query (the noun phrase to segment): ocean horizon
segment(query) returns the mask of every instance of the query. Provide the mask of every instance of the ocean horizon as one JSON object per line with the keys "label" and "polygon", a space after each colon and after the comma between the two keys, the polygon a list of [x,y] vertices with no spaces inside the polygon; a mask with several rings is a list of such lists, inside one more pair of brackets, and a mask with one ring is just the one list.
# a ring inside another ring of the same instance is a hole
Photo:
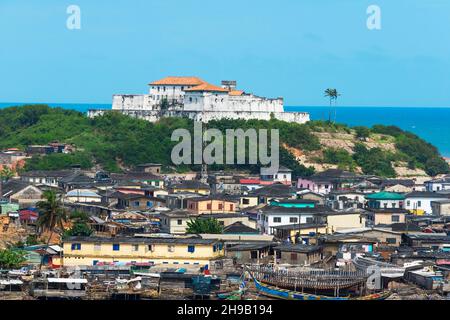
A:
{"label": "ocean horizon", "polygon": [[[381,107],[373,106],[367,107],[349,106],[336,106],[336,121],[351,126],[372,126],[377,124],[388,125],[393,125],[416,134],[425,140],[436,146],[444,157],[450,157],[450,127],[449,123],[450,115],[450,107],[393,107],[385,106]],[[107,110],[112,108],[111,104],[66,103],[30,103],[6,102],[0,104],[0,108],[30,104],[44,104],[54,107],[60,107],[66,109],[75,110],[81,112],[86,112],[90,109],[103,109]],[[312,120],[327,120],[329,115],[330,106],[285,106],[285,111],[290,112],[309,112]],[[334,116],[334,107],[333,109],[333,118]]]}

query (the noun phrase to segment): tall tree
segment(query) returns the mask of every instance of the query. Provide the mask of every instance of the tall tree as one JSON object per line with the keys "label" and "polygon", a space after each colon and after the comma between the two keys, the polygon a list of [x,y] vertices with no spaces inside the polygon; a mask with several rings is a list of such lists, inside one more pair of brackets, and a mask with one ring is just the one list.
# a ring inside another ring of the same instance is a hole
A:
{"label": "tall tree", "polygon": [[[37,207],[39,211],[39,217],[37,222],[40,227],[44,230],[50,231],[50,235],[47,241],[46,246],[47,250],[49,248],[50,242],[54,233],[57,232],[57,228],[59,228],[61,236],[64,231],[64,224],[67,220],[67,212],[57,194],[53,191],[45,191],[43,195],[45,200],[41,201],[37,203]],[[44,256],[43,258],[42,256],[40,265],[39,270],[41,270],[43,263]]]}
{"label": "tall tree", "polygon": [[325,90],[324,95],[325,97],[329,98],[330,107],[329,114],[329,123],[331,123],[331,116],[333,100],[335,103],[335,123],[336,121],[336,102],[339,96],[341,96],[341,94],[334,88],[329,88]]}

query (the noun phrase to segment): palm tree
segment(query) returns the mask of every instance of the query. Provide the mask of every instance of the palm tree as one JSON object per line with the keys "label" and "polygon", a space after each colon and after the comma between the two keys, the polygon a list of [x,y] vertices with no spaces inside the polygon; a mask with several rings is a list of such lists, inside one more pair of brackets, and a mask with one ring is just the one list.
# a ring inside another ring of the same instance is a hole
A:
{"label": "palm tree", "polygon": [[[329,98],[330,105],[329,118],[329,123],[331,123],[331,119],[332,105],[333,99],[335,102],[335,106],[336,104],[336,102],[339,96],[341,96],[341,95],[336,89],[332,88],[325,89],[324,96]],[[336,121],[336,107],[335,109],[335,123]]]}
{"label": "palm tree", "polygon": [[[44,230],[50,230],[50,235],[46,243],[46,247],[48,250],[50,243],[51,239],[56,230],[56,228],[60,228],[61,236],[64,231],[63,223],[67,221],[67,212],[57,195],[54,191],[45,191],[43,195],[45,200],[41,201],[37,203],[37,207],[39,211],[39,217],[37,222],[40,227]],[[42,256],[39,270],[40,272],[43,264],[43,258]]]}

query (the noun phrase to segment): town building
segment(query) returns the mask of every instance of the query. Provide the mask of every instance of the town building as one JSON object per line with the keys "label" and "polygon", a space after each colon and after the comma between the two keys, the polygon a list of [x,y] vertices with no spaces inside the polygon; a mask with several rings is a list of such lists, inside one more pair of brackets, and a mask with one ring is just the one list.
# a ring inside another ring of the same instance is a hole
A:
{"label": "town building", "polygon": [[310,177],[299,178],[297,182],[297,188],[305,188],[317,193],[325,195],[329,193],[333,190],[337,190],[348,189],[352,187],[363,180],[363,177],[357,175],[353,173],[338,169],[330,169],[325,171],[316,173]]}
{"label": "town building", "polygon": [[450,176],[445,176],[445,177],[428,181],[425,182],[426,191],[433,192],[437,192],[445,190],[450,190]]}
{"label": "town building", "polygon": [[187,199],[187,209],[192,212],[197,214],[228,213],[234,213],[238,211],[239,207],[239,198],[232,197],[228,196],[214,195],[215,196],[210,196],[195,198],[191,198]]}
{"label": "town building", "polygon": [[179,183],[173,184],[168,187],[169,193],[194,193],[204,195],[209,195],[210,193],[210,186],[199,181],[193,180],[185,180]]}
{"label": "town building", "polygon": [[64,239],[63,247],[64,249],[63,262],[63,266],[92,266],[101,263],[109,263],[113,262],[132,263],[169,264],[182,266],[185,265],[197,265],[201,266],[210,265],[215,260],[219,259],[224,256],[224,249],[222,241],[193,238],[124,238],[116,237],[112,238],[90,237],[71,237]]}
{"label": "town building", "polygon": [[399,193],[385,192],[381,192],[377,193],[371,194],[364,196],[368,202],[367,207],[371,209],[379,209],[398,208],[402,209],[404,206],[405,196]]}
{"label": "town building", "polygon": [[426,191],[424,192],[413,192],[406,194],[405,199],[405,209],[409,210],[413,214],[417,215],[432,214],[432,207],[431,202],[440,200],[444,201],[446,200],[450,200],[450,195],[433,192]]}
{"label": "town building", "polygon": [[266,175],[260,174],[260,184],[263,185],[270,185],[276,183],[281,183],[290,186],[292,185],[292,170],[283,166],[280,166],[278,170],[275,174],[271,175]]}

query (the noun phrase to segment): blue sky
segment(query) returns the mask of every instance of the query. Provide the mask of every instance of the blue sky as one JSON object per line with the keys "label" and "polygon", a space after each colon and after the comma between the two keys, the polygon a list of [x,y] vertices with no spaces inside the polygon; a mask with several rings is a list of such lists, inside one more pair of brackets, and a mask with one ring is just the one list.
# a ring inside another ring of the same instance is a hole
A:
{"label": "blue sky", "polygon": [[[37,102],[110,103],[112,93],[146,93],[148,82],[169,75],[196,75],[218,85],[222,79],[237,79],[240,88],[256,94],[272,97],[284,96],[286,105],[327,105],[322,92],[326,87],[335,87],[342,92],[340,105],[355,106],[450,106],[450,1],[446,0],[271,0],[230,0],[224,1],[202,0],[39,0],[0,0],[0,102]],[[382,30],[369,31],[366,26],[367,8],[371,3],[381,7]],[[66,7],[76,3],[81,9],[81,30],[67,30],[66,25]]]}

